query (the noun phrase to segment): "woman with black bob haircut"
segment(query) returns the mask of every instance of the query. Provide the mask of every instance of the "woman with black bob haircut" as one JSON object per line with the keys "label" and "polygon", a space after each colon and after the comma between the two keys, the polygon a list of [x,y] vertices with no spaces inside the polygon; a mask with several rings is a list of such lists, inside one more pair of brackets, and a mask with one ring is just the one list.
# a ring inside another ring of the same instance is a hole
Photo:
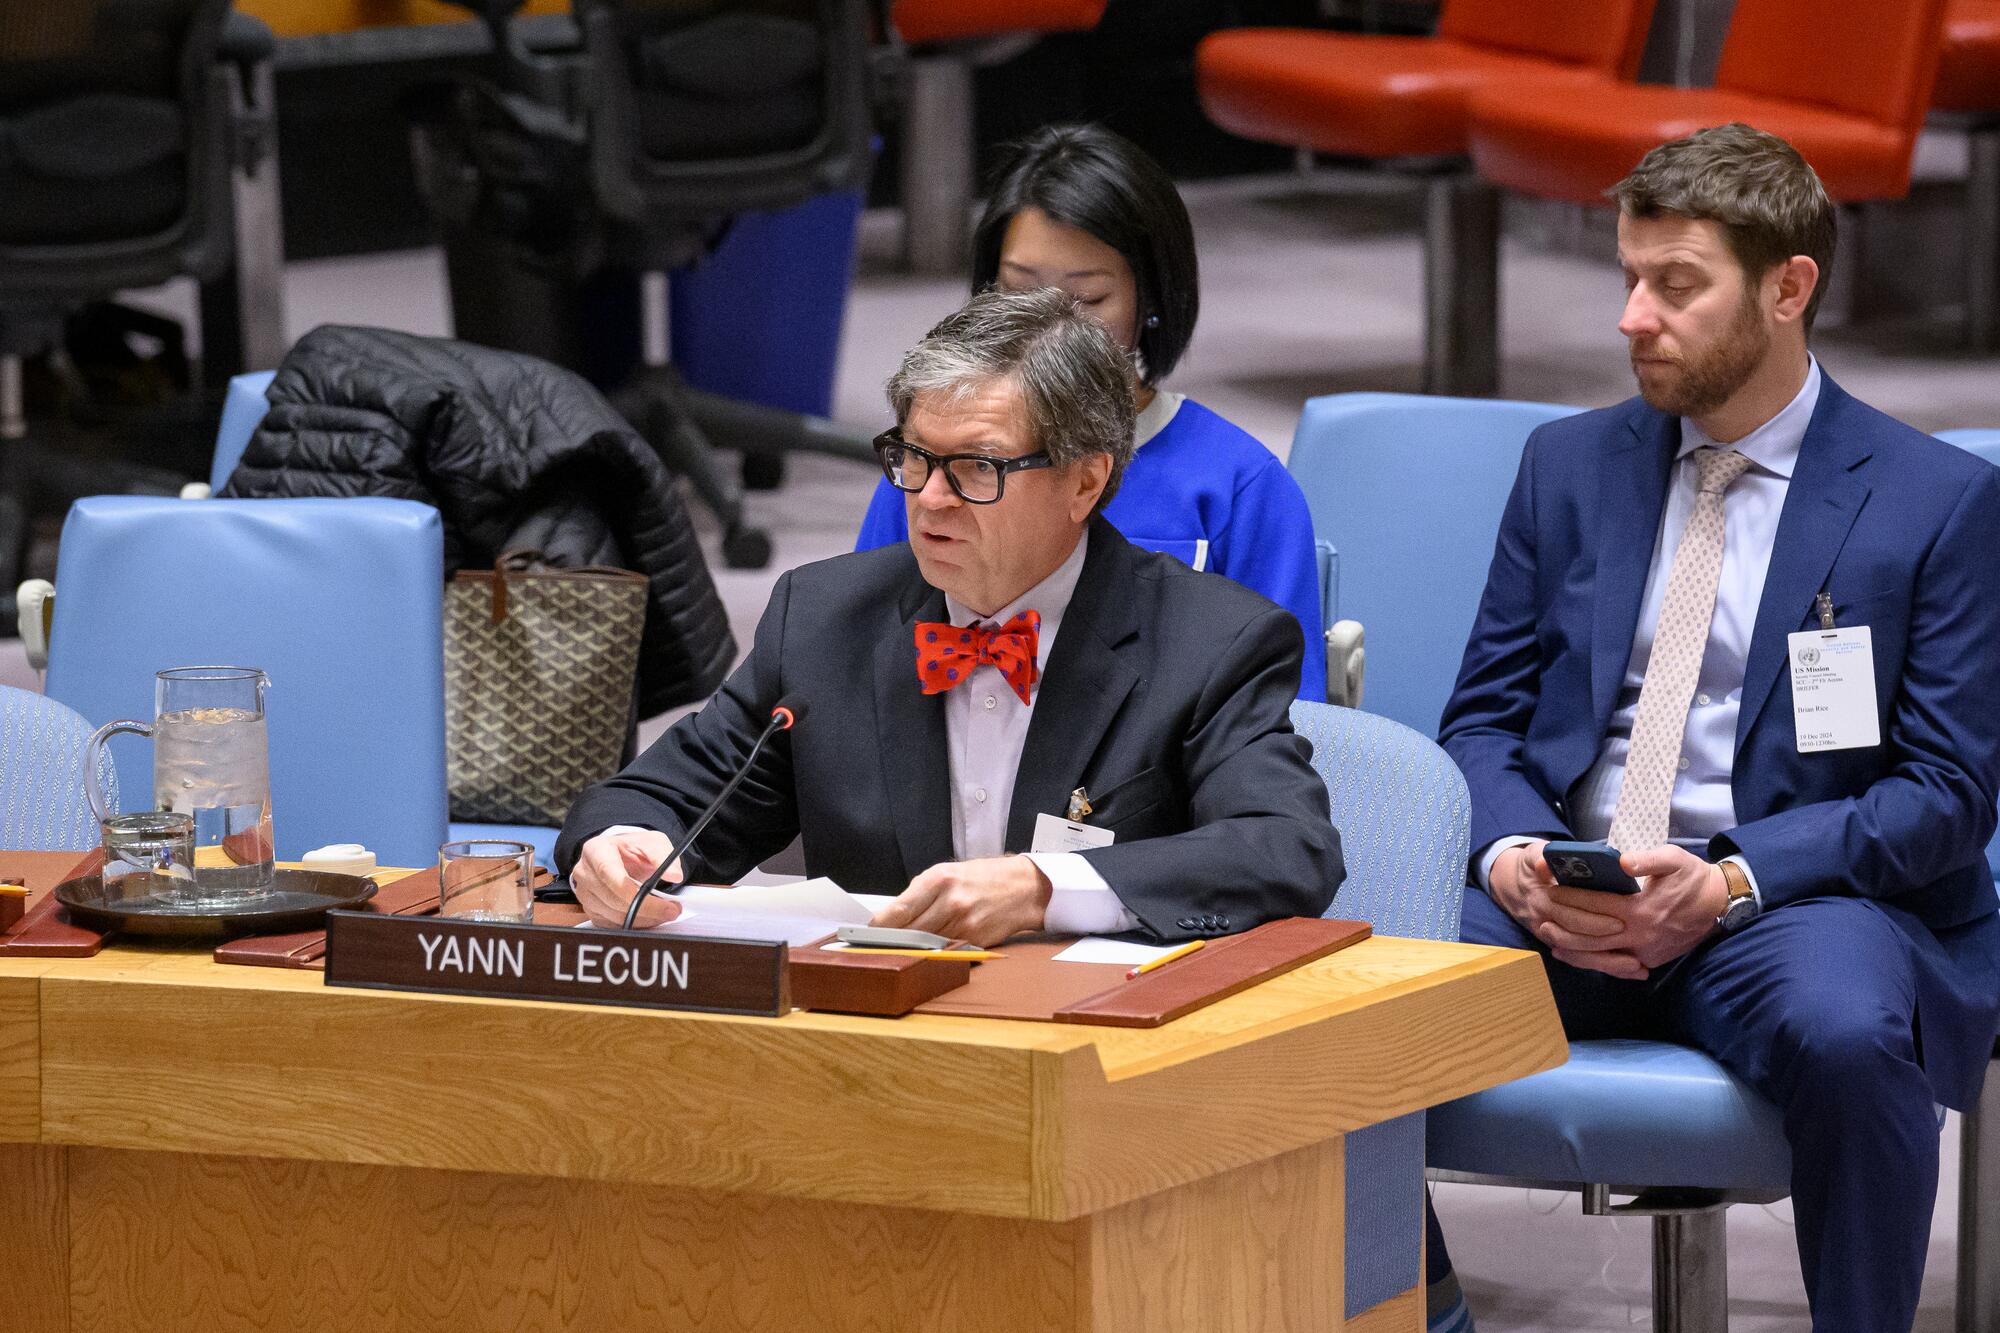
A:
{"label": "woman with black bob haircut", "polygon": [[[1008,148],[973,239],[972,290],[1054,287],[1065,291],[1133,355],[1137,451],[1105,515],[1130,541],[1236,580],[1294,612],[1307,644],[1299,697],[1322,700],[1325,688],[1319,593],[1310,516],[1301,490],[1272,453],[1248,433],[1185,396],[1159,388],[1192,340],[1199,304],[1198,266],[1190,218],[1172,182],[1156,162],[1128,140],[1097,125],[1048,126]],[[908,540],[906,497],[885,480],[873,495],[856,547],[869,549]]]}

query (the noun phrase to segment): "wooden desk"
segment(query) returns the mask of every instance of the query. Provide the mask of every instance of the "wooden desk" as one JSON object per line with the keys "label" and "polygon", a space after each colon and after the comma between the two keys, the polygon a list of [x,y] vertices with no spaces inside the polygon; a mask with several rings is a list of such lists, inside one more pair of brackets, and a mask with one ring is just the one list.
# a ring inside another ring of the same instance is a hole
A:
{"label": "wooden desk", "polygon": [[1540,965],[1530,954],[1378,937],[1151,1032],[921,1016],[892,1021],[801,1013],[773,1020],[327,989],[318,974],[219,966],[188,950],[122,945],[90,960],[0,960],[0,1224],[8,1329],[234,1333],[239,1330],[979,1330],[1420,1330],[1422,1292],[1413,1288],[1347,1324],[1342,1319],[1343,1132],[1560,1063],[1566,1050]]}

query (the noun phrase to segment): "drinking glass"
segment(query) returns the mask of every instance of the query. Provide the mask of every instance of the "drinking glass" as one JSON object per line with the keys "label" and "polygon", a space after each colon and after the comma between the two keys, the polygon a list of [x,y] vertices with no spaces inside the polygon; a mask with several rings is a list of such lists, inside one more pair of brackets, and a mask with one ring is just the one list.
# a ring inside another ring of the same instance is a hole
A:
{"label": "drinking glass", "polygon": [[448,842],[440,847],[440,909],[443,916],[472,920],[524,924],[532,920],[533,847],[513,841],[475,840]]}
{"label": "drinking glass", "polygon": [[102,823],[103,881],[108,902],[114,892],[123,902],[160,896],[179,906],[200,898],[194,871],[195,820],[190,814],[167,811],[152,811],[113,816]]}

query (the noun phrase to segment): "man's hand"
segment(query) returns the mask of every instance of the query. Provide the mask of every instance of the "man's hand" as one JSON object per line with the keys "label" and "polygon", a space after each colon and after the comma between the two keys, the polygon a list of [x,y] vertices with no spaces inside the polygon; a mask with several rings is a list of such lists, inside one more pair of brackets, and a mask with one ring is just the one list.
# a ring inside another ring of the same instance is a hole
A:
{"label": "man's hand", "polygon": [[[673,850],[667,835],[650,829],[600,833],[585,843],[569,878],[579,902],[594,924],[605,927],[621,927],[632,899],[653,868]],[[633,925],[646,929],[677,917],[683,911],[680,901],[653,893],[642,905]],[[662,883],[680,883],[683,874],[678,864],[662,879]]]}
{"label": "man's hand", "polygon": [[1041,930],[1053,889],[1047,877],[1026,855],[1017,855],[941,863],[921,872],[901,895],[876,914],[870,924],[882,927],[914,928],[983,946],[995,945],[1021,932]]}
{"label": "man's hand", "polygon": [[1596,900],[1615,900],[1616,894],[1585,892],[1582,896],[1557,884],[1543,857],[1546,840],[1539,840],[1503,851],[1492,866],[1489,881],[1491,896],[1505,911],[1537,938],[1553,945],[1547,930],[1556,929],[1569,938],[1589,939],[1614,936],[1624,930],[1623,919],[1607,914],[1605,905]]}
{"label": "man's hand", "polygon": [[1551,895],[1558,901],[1615,917],[1622,925],[1616,933],[1581,935],[1555,923],[1537,934],[1561,961],[1631,979],[1643,979],[1654,969],[1682,956],[1708,938],[1727,903],[1727,886],[1718,867],[1677,846],[1664,845],[1621,856],[1621,866],[1641,882],[1642,892],[1630,896],[1556,887]]}

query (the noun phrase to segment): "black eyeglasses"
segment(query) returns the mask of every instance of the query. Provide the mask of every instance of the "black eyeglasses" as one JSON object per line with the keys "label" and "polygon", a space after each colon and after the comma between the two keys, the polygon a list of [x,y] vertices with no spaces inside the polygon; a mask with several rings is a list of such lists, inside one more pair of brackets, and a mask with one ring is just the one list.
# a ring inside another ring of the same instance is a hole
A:
{"label": "black eyeglasses", "polygon": [[1002,498],[1007,474],[1055,466],[1046,450],[1019,457],[999,457],[982,454],[938,455],[906,442],[894,428],[878,436],[873,443],[888,482],[902,491],[914,493],[923,490],[935,467],[942,466],[950,488],[964,501],[974,504],[992,504]]}

